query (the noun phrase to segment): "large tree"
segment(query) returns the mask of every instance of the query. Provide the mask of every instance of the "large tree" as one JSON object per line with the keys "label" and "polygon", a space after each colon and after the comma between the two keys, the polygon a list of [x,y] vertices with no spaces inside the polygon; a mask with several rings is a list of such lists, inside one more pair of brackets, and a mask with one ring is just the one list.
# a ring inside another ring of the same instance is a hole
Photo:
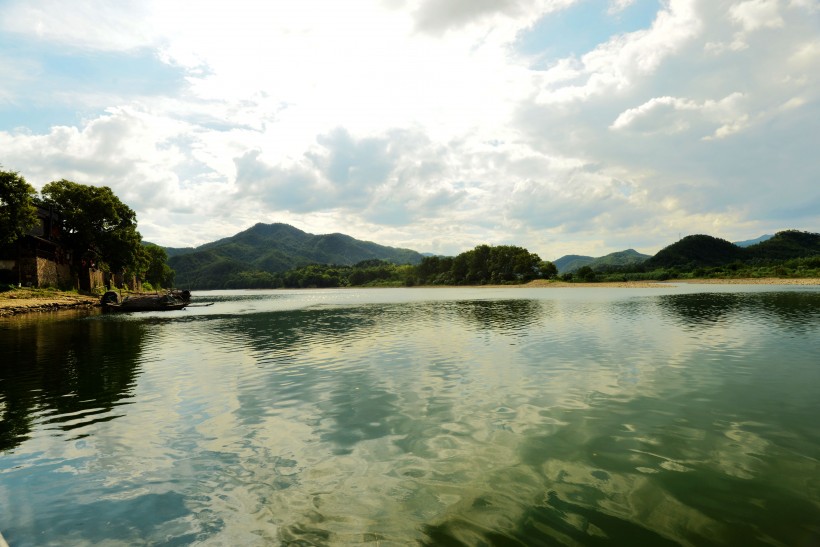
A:
{"label": "large tree", "polygon": [[37,212],[34,202],[36,195],[35,189],[25,181],[25,179],[16,172],[0,171],[0,245],[14,242],[27,233],[38,221]]}
{"label": "large tree", "polygon": [[164,287],[168,288],[172,287],[175,275],[174,271],[167,263],[167,253],[163,248],[153,244],[146,244],[142,249],[145,259],[146,264],[143,275],[144,279],[156,288]]}
{"label": "large tree", "polygon": [[63,179],[46,184],[41,191],[44,201],[53,206],[58,213],[62,223],[62,236],[65,245],[72,250],[76,259],[80,258],[91,259],[99,265],[107,265],[113,273],[128,270],[137,271],[144,263],[144,255],[141,246],[141,236],[136,228],[136,216],[134,211],[119,200],[110,188],[85,185]]}

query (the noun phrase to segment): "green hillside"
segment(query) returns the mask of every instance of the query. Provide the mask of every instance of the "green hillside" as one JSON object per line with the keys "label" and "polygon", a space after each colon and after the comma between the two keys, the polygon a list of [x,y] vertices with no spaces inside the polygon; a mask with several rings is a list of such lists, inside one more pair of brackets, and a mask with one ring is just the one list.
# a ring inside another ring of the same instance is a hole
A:
{"label": "green hillside", "polygon": [[560,258],[553,262],[557,269],[559,274],[572,273],[585,266],[589,266],[593,270],[598,270],[607,269],[615,267],[624,267],[637,265],[642,263],[647,260],[650,256],[638,252],[633,249],[627,249],[629,250],[614,252],[601,257],[592,257],[580,255],[567,255]]}
{"label": "green hillside", "polygon": [[266,272],[270,274],[282,272],[312,264],[327,264],[350,265],[366,260],[377,259],[399,264],[418,264],[423,256],[413,250],[389,247],[370,242],[358,240],[343,234],[312,235],[286,224],[265,224],[259,223],[249,229],[232,236],[194,248],[168,249],[169,265],[176,271],[176,284],[181,287],[196,289],[209,289],[224,288],[231,277],[245,276]]}
{"label": "green hillside", "polygon": [[713,268],[731,265],[734,271],[742,266],[747,267],[779,263],[788,261],[820,257],[820,234],[793,230],[777,232],[773,237],[759,243],[744,248],[725,240],[706,235],[696,235],[688,236],[660,251],[654,256],[643,263],[642,269],[647,272],[658,269],[669,269],[674,268],[680,271],[690,271],[700,268]]}
{"label": "green hillside", "polygon": [[552,262],[556,267],[559,274],[570,272],[573,272],[584,266],[586,266],[593,262],[595,258],[590,256],[578,255],[566,255]]}
{"label": "green hillside", "polygon": [[628,249],[624,251],[614,252],[595,259],[588,265],[594,270],[616,267],[632,266],[640,264],[649,259],[651,256],[640,253],[633,249]]}
{"label": "green hillside", "polygon": [[707,235],[690,235],[666,247],[644,262],[643,266],[648,270],[659,268],[673,268],[692,269],[700,267],[708,267],[719,266],[742,260],[746,255],[745,250],[723,239]]}
{"label": "green hillside", "polygon": [[769,239],[746,248],[747,260],[766,261],[776,261],[820,255],[820,234],[794,230],[780,231]]}

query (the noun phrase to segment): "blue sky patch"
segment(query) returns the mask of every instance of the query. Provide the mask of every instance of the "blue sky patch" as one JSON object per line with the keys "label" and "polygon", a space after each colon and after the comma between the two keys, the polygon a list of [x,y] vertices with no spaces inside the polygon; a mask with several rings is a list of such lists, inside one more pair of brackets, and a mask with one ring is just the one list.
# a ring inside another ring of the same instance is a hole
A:
{"label": "blue sky patch", "polygon": [[106,97],[120,97],[124,102],[135,96],[176,96],[185,84],[184,71],[161,62],[151,51],[143,50],[126,53],[116,52],[88,52],[73,49],[59,50],[48,44],[23,39],[18,35],[0,35],[0,48],[6,56],[18,60],[32,72],[25,81],[8,90],[12,96],[10,102],[0,102],[0,131],[24,127],[36,132],[43,132],[56,125],[76,125],[86,116],[99,114],[111,105],[107,102],[99,105],[87,104],[85,110],[69,99],[70,104],[62,104],[62,98],[69,94]]}
{"label": "blue sky patch", "polygon": [[605,42],[612,36],[649,28],[654,20],[660,7],[660,0],[636,0],[633,4],[619,12],[611,15],[608,12],[609,3],[598,0],[584,0],[566,9],[548,14],[535,23],[531,28],[519,34],[514,48],[521,54],[539,56],[546,64],[552,64],[555,60],[571,56],[580,56],[592,50],[599,44]]}

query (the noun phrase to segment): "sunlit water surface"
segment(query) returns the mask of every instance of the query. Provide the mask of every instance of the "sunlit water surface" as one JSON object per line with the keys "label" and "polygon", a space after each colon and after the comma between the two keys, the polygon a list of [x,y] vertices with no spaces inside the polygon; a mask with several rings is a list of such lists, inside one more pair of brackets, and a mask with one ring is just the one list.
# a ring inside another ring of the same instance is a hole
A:
{"label": "sunlit water surface", "polygon": [[82,313],[37,315],[0,321],[0,531],[11,545],[346,545],[368,543],[383,545],[674,545],[818,545],[820,534],[820,292],[815,288],[712,286],[672,286],[661,289],[384,289],[198,293],[195,300],[215,304],[176,312],[112,315]]}

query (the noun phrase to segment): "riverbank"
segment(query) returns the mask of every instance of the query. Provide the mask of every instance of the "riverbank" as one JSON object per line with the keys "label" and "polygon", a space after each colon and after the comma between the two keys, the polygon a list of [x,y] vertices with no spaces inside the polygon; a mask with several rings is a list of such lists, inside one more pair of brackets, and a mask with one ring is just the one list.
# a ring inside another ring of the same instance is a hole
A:
{"label": "riverbank", "polygon": [[46,289],[35,289],[22,288],[0,293],[0,317],[27,313],[42,312],[95,307],[99,305],[99,297],[95,296],[82,295],[77,293]]}

